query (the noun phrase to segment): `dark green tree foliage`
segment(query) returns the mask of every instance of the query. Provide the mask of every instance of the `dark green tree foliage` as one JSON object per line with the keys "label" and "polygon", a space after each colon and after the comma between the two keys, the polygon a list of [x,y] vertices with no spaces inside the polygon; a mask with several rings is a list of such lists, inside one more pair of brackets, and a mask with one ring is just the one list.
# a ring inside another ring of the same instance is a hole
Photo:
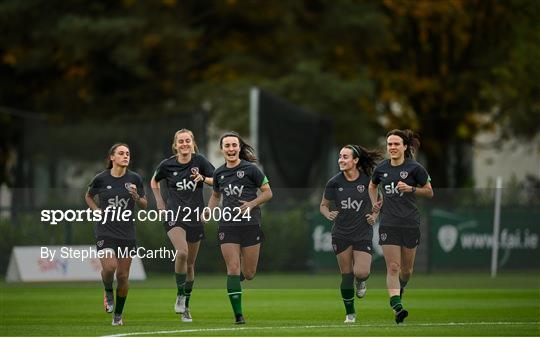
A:
{"label": "dark green tree foliage", "polygon": [[[464,153],[478,131],[501,121],[507,134],[531,135],[537,132],[539,115],[538,75],[540,59],[539,35],[540,27],[539,2],[522,0],[416,1],[397,0],[381,1],[324,0],[306,1],[180,1],[176,0],[146,1],[128,0],[116,1],[4,0],[0,5],[0,106],[38,113],[53,122],[73,120],[114,118],[117,113],[168,115],[182,111],[206,110],[211,121],[220,128],[247,131],[248,89],[256,84],[299,105],[334,119],[338,144],[356,142],[375,147],[386,128],[409,127],[422,133],[424,154],[436,185],[442,187],[466,185],[469,179]],[[3,131],[17,123],[3,108],[0,120]],[[2,132],[2,150],[9,141]]]}
{"label": "dark green tree foliage", "polygon": [[540,59],[538,55],[540,23],[539,3],[534,1],[507,1],[485,0],[455,1],[432,1],[428,0],[410,1],[382,1],[382,8],[392,23],[388,26],[392,36],[391,45],[371,65],[376,71],[375,81],[379,84],[378,99],[388,120],[388,128],[411,126],[423,135],[423,152],[426,156],[429,169],[436,185],[440,187],[464,186],[470,184],[470,146],[475,135],[484,128],[492,128],[495,122],[502,122],[506,132],[528,137],[538,132],[540,123],[538,85],[531,80],[538,72]]}
{"label": "dark green tree foliage", "polygon": [[107,116],[120,112],[163,112],[174,107],[178,111],[177,92],[182,92],[187,84],[183,79],[196,60],[187,47],[197,33],[189,29],[187,18],[192,18],[192,13],[185,13],[182,8],[159,2],[138,3],[134,1],[29,1],[5,1],[0,6],[0,13],[3,35],[1,39],[2,63],[2,105],[33,111],[43,112],[62,120],[82,117],[88,114],[95,118]]}

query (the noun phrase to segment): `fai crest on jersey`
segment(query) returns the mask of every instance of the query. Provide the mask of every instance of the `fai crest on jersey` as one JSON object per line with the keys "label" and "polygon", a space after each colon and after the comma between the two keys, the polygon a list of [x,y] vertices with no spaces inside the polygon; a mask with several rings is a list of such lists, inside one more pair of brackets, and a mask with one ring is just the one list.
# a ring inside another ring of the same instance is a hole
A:
{"label": "fai crest on jersey", "polygon": [[223,240],[225,236],[225,233],[224,232],[220,232],[219,235],[218,234],[220,240]]}
{"label": "fai crest on jersey", "polygon": [[358,192],[363,193],[365,190],[365,186],[363,185],[358,185],[357,188]]}
{"label": "fai crest on jersey", "polygon": [[387,238],[387,234],[385,233],[381,233],[380,236],[380,240],[383,242],[385,242]]}
{"label": "fai crest on jersey", "polygon": [[237,171],[237,173],[236,173],[238,178],[240,178],[240,179],[244,177],[245,173],[244,171]]}
{"label": "fai crest on jersey", "polygon": [[126,190],[130,191],[132,187],[135,188],[135,185],[131,183],[125,183],[125,186]]}
{"label": "fai crest on jersey", "polygon": [[199,168],[197,167],[192,167],[191,169],[191,173],[194,175],[198,175],[199,173]]}
{"label": "fai crest on jersey", "polygon": [[104,240],[101,240],[96,243],[98,247],[102,247],[104,243]]}
{"label": "fai crest on jersey", "polygon": [[402,171],[400,172],[400,176],[402,179],[406,179],[408,176],[408,172],[404,171]]}
{"label": "fai crest on jersey", "polygon": [[175,226],[176,222],[175,220],[170,220],[169,222],[168,220],[168,225],[171,227]]}

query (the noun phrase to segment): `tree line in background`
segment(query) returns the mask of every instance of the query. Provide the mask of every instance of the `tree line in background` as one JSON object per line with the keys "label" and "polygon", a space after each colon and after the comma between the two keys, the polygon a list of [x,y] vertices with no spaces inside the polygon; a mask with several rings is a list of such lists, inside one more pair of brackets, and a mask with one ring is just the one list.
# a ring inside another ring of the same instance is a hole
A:
{"label": "tree line in background", "polygon": [[[20,135],[13,131],[20,112],[27,118],[34,114],[50,123],[113,119],[115,114],[166,115],[184,111],[205,111],[213,125],[246,133],[248,128],[248,89],[255,85],[281,96],[303,107],[333,118],[337,144],[354,142],[374,147],[387,129],[409,127],[421,133],[426,161],[433,179],[441,187],[462,187],[472,184],[465,152],[478,132],[499,125],[504,135],[527,138],[538,133],[540,117],[540,2],[533,0],[369,0],[241,1],[237,0],[157,1],[120,0],[116,1],[5,0],[0,3],[0,120],[0,161],[5,169],[9,149]],[[0,183],[8,180],[4,172]]]}

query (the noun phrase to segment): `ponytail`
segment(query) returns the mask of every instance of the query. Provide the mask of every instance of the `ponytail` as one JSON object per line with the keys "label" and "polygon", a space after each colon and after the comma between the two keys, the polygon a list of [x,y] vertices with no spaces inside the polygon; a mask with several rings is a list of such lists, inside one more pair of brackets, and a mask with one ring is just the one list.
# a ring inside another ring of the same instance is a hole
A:
{"label": "ponytail", "polygon": [[358,170],[369,176],[371,176],[375,167],[379,161],[383,159],[383,155],[381,151],[377,150],[370,150],[358,145],[349,144],[343,147],[352,150],[353,155],[353,159],[359,158],[359,160],[356,166]]}

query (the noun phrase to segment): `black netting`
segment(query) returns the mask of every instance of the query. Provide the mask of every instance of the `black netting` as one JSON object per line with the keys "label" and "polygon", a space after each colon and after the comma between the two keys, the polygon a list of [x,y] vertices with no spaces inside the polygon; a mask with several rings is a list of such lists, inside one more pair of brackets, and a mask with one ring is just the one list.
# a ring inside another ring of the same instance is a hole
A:
{"label": "black netting", "polygon": [[259,111],[259,156],[265,172],[271,181],[272,188],[293,188],[299,191],[307,191],[303,188],[320,187],[329,176],[329,155],[333,148],[332,120],[319,116],[298,107],[265,91],[260,91]]}

